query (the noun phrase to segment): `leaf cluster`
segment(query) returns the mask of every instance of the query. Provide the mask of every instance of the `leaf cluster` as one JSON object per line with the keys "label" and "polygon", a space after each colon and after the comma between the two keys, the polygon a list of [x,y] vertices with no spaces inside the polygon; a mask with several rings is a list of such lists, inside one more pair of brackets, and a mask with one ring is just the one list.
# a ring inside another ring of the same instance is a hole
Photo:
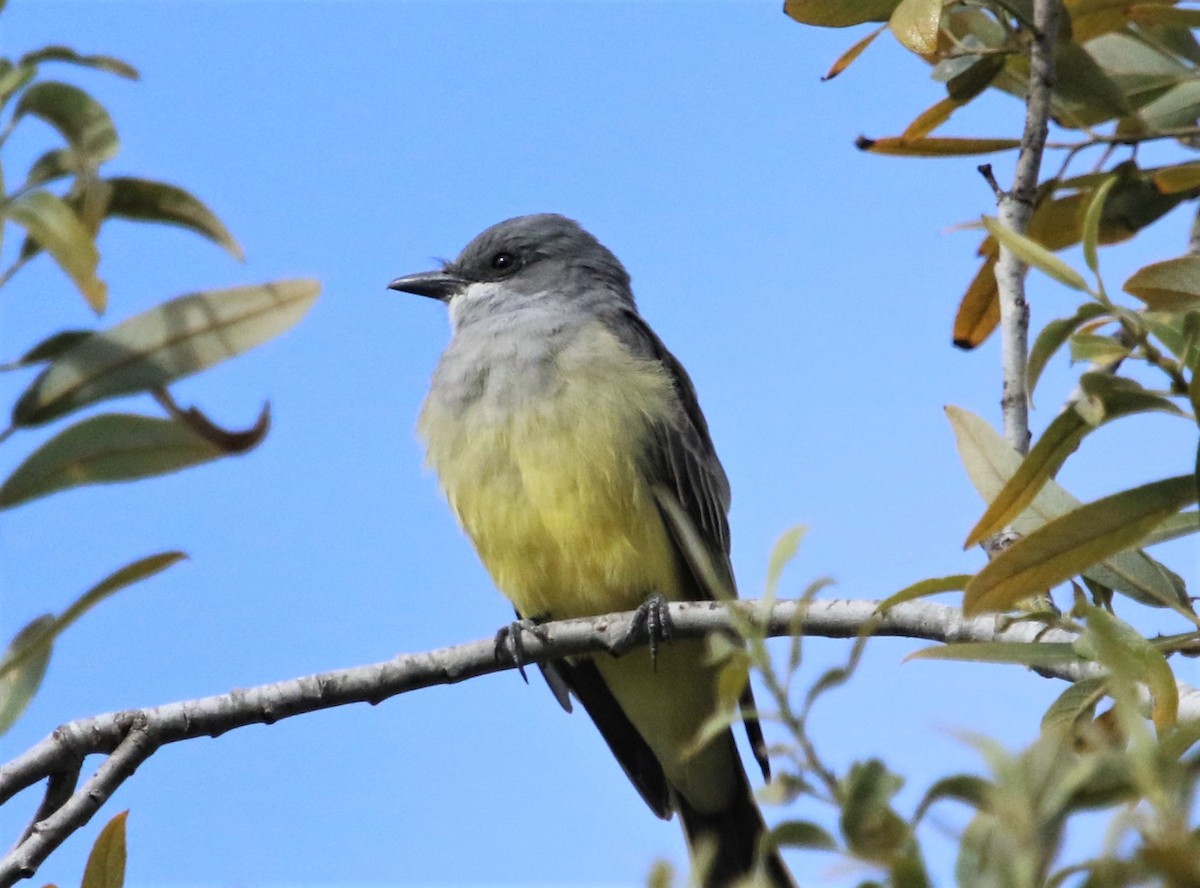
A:
{"label": "leaf cluster", "polygon": [[[38,370],[11,408],[10,425],[0,435],[0,443],[18,432],[46,425],[116,397],[138,394],[149,396],[161,415],[120,412],[95,413],[62,428],[28,455],[0,484],[0,511],[82,485],[125,482],[175,471],[254,449],[270,429],[268,406],[249,430],[226,430],[195,407],[179,407],[168,386],[267,341],[295,324],[314,302],[320,286],[312,280],[287,280],[177,296],[114,324],[87,329],[53,331],[0,368],[0,373]],[[121,147],[116,125],[104,105],[78,85],[46,76],[47,69],[80,68],[136,81],[138,72],[126,62],[106,55],[86,55],[64,46],[50,46],[13,58],[0,58],[0,247],[13,229],[23,236],[10,264],[0,275],[0,289],[11,283],[25,266],[43,256],[57,265],[86,304],[101,318],[110,306],[110,286],[100,275],[99,231],[112,219],[176,227],[203,237],[240,262],[243,252],[219,218],[198,198],[175,184],[105,172]],[[0,733],[20,716],[40,684],[58,634],[90,607],[117,590],[159,572],[184,557],[180,552],[164,552],[134,561],[105,578],[60,615],[42,615],[20,630],[0,657]],[[55,138],[15,181],[8,169],[7,140],[33,120],[45,125]]]}
{"label": "leaf cluster", "polygon": [[[1028,230],[1016,233],[991,215],[981,218],[980,268],[958,304],[953,341],[972,349],[996,329],[1001,314],[995,267],[1002,248],[1063,286],[1080,299],[1073,313],[1047,323],[1034,340],[1025,370],[1031,396],[1050,361],[1065,348],[1084,367],[1066,405],[1023,456],[984,420],[956,407],[946,408],[963,463],[987,507],[963,543],[983,546],[988,560],[976,573],[923,579],[880,602],[880,610],[927,595],[961,592],[964,615],[997,614],[1054,629],[1053,641],[950,644],[916,652],[916,658],[1020,664],[1074,681],[1045,714],[1039,739],[1018,755],[975,740],[990,775],[947,775],[906,816],[894,803],[903,780],[878,759],[856,763],[840,774],[823,762],[806,729],[813,703],[852,675],[872,627],[866,625],[846,664],[817,678],[798,703],[792,686],[800,659],[798,639],[784,669],[771,662],[752,626],[745,634],[740,672],[760,671],[774,708],[759,715],[782,724],[792,741],[777,750],[784,766],[767,793],[775,800],[817,799],[838,810],[837,835],[812,822],[784,821],[775,836],[780,844],[837,852],[870,865],[881,875],[867,884],[931,885],[921,849],[922,820],[932,805],[949,800],[968,807],[973,816],[960,838],[956,881],[973,886],[1200,884],[1200,841],[1191,826],[1198,767],[1192,748],[1200,736],[1194,714],[1181,718],[1181,695],[1170,657],[1200,652],[1200,621],[1183,578],[1145,551],[1150,545],[1200,532],[1200,445],[1195,463],[1171,467],[1162,479],[1082,504],[1054,479],[1094,430],[1155,412],[1196,427],[1200,411],[1200,262],[1192,251],[1139,269],[1120,287],[1129,299],[1111,294],[1101,273],[1100,248],[1128,240],[1178,206],[1200,199],[1200,164],[1190,156],[1200,135],[1199,43],[1200,11],[1170,0],[1142,4],[1065,0],[1054,48],[1058,74],[1051,97],[1051,116],[1066,139],[1048,146],[1061,152],[1061,165],[1036,188]],[[801,23],[826,27],[883,23],[855,42],[831,67],[827,78],[844,72],[885,31],[929,64],[946,94],[895,137],[859,140],[859,148],[876,153],[917,157],[967,156],[1019,149],[1023,139],[997,136],[945,137],[934,134],[956,111],[991,89],[1023,97],[1029,84],[1034,15],[1032,0],[961,2],[934,0],[786,0],[786,13]],[[1087,812],[1108,812],[1109,826],[1103,849],[1093,860],[1064,861],[1064,838]],[[1152,168],[1138,164],[1138,147],[1155,139],[1176,145],[1180,161]],[[1149,638],[1135,627],[1149,606],[1181,622],[1175,634]],[[1056,253],[1079,245],[1087,269],[1079,271]],[[1093,148],[1100,156],[1086,172],[1073,167]],[[1071,604],[1063,611],[1051,596],[1065,588]]]}

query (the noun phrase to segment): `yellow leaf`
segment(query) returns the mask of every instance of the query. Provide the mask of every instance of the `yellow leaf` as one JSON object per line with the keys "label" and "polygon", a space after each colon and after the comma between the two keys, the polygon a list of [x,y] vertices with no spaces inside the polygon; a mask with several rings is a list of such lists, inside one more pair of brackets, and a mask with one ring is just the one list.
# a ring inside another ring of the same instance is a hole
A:
{"label": "yellow leaf", "polygon": [[2,213],[26,229],[30,237],[44,248],[68,275],[93,310],[98,314],[103,312],[107,303],[107,285],[96,276],[99,254],[92,236],[73,211],[63,200],[50,192],[39,190],[24,194],[9,201]]}
{"label": "yellow leaf", "polygon": [[1042,200],[1035,208],[1029,222],[1026,236],[1051,250],[1059,250],[1079,242],[1081,238],[1084,218],[1091,192],[1079,192],[1060,198]]}
{"label": "yellow leaf", "polygon": [[953,344],[959,348],[970,349],[977,347],[991,334],[998,324],[1000,318],[998,292],[994,272],[997,255],[993,252],[985,260],[969,286],[960,303],[953,326]]}
{"label": "yellow leaf", "polygon": [[1163,194],[1172,194],[1190,190],[1200,186],[1200,163],[1187,163],[1158,169],[1152,176],[1152,181],[1157,190]]}
{"label": "yellow leaf", "polygon": [[850,66],[866,49],[873,41],[887,26],[883,25],[872,31],[854,44],[839,57],[821,79],[826,82],[837,76]]}
{"label": "yellow leaf", "polygon": [[[1019,469],[1022,458],[991,425],[976,415],[957,407],[947,406],[945,410],[953,430],[959,455],[972,483],[984,501],[990,503]],[[1141,603],[1151,606],[1188,606],[1188,600],[1181,581],[1176,583],[1168,569],[1139,550],[1128,550],[1114,555],[1084,572],[1085,576],[1128,595]],[[1013,531],[1027,536],[1049,522],[1079,509],[1083,504],[1053,480],[1049,480],[1025,510],[1011,522]],[[1176,519],[1167,519],[1147,539],[1145,545],[1181,529]]]}
{"label": "yellow leaf", "polygon": [[866,137],[859,137],[856,141],[856,147],[873,153],[895,156],[935,157],[940,156],[969,156],[992,153],[1019,148],[1020,140],[999,138],[935,138],[907,139],[899,137],[887,137],[879,139],[870,139]]}
{"label": "yellow leaf", "polygon": [[945,577],[926,579],[910,585],[888,597],[877,606],[876,611],[880,613],[898,604],[935,594],[950,591],[961,591],[972,576],[964,573]]}
{"label": "yellow leaf", "polygon": [[1200,10],[1194,9],[1186,9],[1160,4],[1135,4],[1126,8],[1125,13],[1129,20],[1143,23],[1172,25],[1187,28],[1200,28]]}
{"label": "yellow leaf", "polygon": [[786,531],[777,541],[769,559],[765,585],[768,598],[775,598],[778,582],[787,564],[796,556],[801,542],[807,531],[807,526],[797,525]]}
{"label": "yellow leaf", "polygon": [[81,888],[122,888],[125,876],[126,854],[126,819],[129,812],[127,810],[119,813],[106,824],[96,839],[87,862]]}
{"label": "yellow leaf", "polygon": [[898,41],[911,51],[920,55],[932,54],[936,49],[942,9],[942,0],[901,0],[889,19],[888,26]]}
{"label": "yellow leaf", "polygon": [[1135,546],[1160,523],[1197,499],[1195,476],[1190,474],[1171,478],[1123,491],[1085,505],[1048,523],[1001,552],[968,583],[964,593],[963,612],[969,616],[1006,610],[1018,602],[1052,588],[1112,555]]}
{"label": "yellow leaf", "polygon": [[914,119],[901,135],[901,139],[912,140],[923,138],[939,126],[947,121],[956,108],[960,107],[962,103],[950,98],[945,98],[924,111]]}
{"label": "yellow leaf", "polygon": [[[1076,409],[1065,409],[1052,421],[1003,487],[991,501],[985,513],[967,537],[964,548],[972,546],[1006,526],[1031,503],[1047,481],[1054,476],[1087,434],[1102,423],[1137,413],[1158,410],[1179,412],[1171,401],[1136,387],[1109,384],[1112,377],[1106,374],[1085,374],[1080,381],[1083,392],[1088,397],[1076,402]],[[1093,399],[1096,405],[1078,409],[1082,403]],[[1095,409],[1096,415],[1088,417],[1089,408]]]}

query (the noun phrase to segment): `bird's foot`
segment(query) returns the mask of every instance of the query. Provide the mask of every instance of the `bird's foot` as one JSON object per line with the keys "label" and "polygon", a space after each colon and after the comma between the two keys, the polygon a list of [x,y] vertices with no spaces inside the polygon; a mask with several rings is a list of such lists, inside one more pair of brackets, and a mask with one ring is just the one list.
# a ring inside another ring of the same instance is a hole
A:
{"label": "bird's foot", "polygon": [[659,593],[655,593],[639,606],[635,612],[629,629],[618,647],[623,652],[636,646],[644,631],[647,638],[652,669],[656,669],[659,642],[670,640],[673,628],[668,600]]}
{"label": "bird's foot", "polygon": [[521,618],[500,629],[495,636],[494,645],[494,653],[497,661],[515,665],[523,680],[528,684],[528,678],[524,667],[530,662],[524,644],[523,633],[530,632],[542,641],[546,641],[546,634],[539,621]]}

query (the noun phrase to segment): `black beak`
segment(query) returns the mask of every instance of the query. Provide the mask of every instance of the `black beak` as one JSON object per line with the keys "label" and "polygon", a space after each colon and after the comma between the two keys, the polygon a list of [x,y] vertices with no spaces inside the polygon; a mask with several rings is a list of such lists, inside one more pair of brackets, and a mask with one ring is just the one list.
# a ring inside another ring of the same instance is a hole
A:
{"label": "black beak", "polygon": [[444,270],[412,274],[395,279],[388,284],[389,289],[406,292],[431,298],[446,302],[463,290],[469,283],[465,280]]}

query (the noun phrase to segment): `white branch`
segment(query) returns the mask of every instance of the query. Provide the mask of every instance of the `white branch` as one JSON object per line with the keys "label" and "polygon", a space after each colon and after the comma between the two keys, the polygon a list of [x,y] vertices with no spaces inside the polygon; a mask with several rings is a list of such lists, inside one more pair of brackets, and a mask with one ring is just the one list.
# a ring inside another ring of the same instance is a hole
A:
{"label": "white branch", "polygon": [[[487,639],[415,654],[402,654],[386,662],[339,670],[157,707],[116,712],[67,723],[0,769],[0,804],[43,779],[49,782],[34,822],[0,864],[0,887],[32,876],[49,854],[85,823],[142,762],[166,744],[202,737],[212,737],[249,724],[266,724],[305,713],[353,703],[376,703],[406,692],[515,668],[509,657],[497,655],[496,640]],[[1032,644],[1071,641],[1076,637],[1063,630],[1046,630],[1039,624],[991,616],[966,619],[957,608],[925,602],[907,602],[876,616],[877,602],[866,600],[778,601],[764,614],[761,602],[745,601],[732,604],[687,602],[670,604],[670,639],[697,638],[713,632],[732,632],[728,607],[735,607],[772,637],[800,633],[810,636],[852,638],[862,634],[913,638],[944,642],[1016,641]],[[644,629],[631,612],[558,622],[520,631],[524,662],[531,663],[606,651],[618,655],[649,642]],[[1098,673],[1096,666],[1082,659],[1078,663],[1043,669],[1039,673],[1072,681]],[[1181,685],[1180,721],[1200,720],[1200,693]],[[94,753],[108,756],[81,789],[74,791],[84,758]]]}
{"label": "white branch", "polygon": [[[1055,69],[1054,49],[1058,31],[1059,0],[1034,0],[1029,83],[1027,87],[1025,122],[1012,190],[997,194],[998,214],[1001,224],[1024,235],[1033,211],[1043,151],[1046,142]],[[1002,245],[994,271],[998,286],[1001,321],[1002,396],[1001,401],[1005,438],[1021,455],[1028,452],[1030,437],[1028,414],[1029,398],[1027,380],[1029,311],[1025,295],[1026,266]]]}

